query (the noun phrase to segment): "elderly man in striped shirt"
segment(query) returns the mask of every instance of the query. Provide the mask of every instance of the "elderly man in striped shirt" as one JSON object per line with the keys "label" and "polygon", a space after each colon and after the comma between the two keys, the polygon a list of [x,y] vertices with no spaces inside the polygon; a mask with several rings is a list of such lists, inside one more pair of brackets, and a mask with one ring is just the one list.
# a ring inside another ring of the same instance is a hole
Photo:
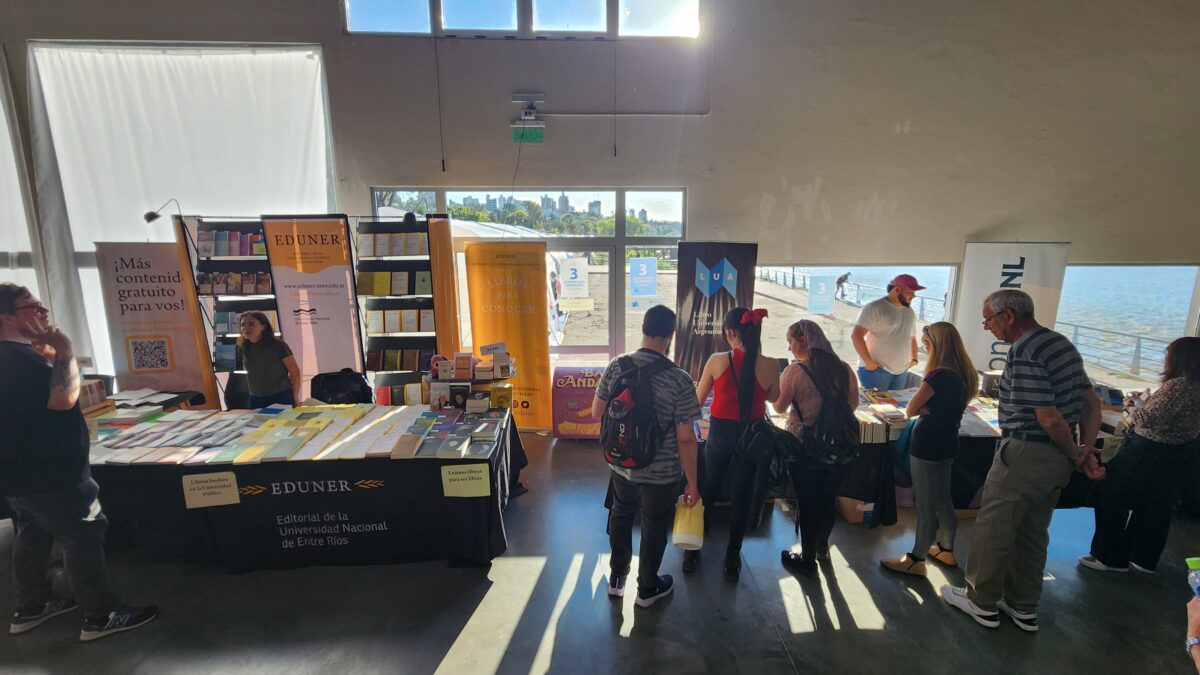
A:
{"label": "elderly man in striped shirt", "polygon": [[1000,385],[999,417],[1002,437],[985,484],[981,509],[974,526],[965,587],[942,586],[942,598],[987,628],[1000,626],[999,612],[1007,614],[1020,629],[1030,632],[1038,631],[1037,615],[1049,539],[1048,529],[1061,489],[1067,485],[1073,471],[1079,470],[1095,481],[1104,478],[1095,444],[1100,424],[1100,402],[1092,387],[1078,352],[1067,338],[1036,323],[1032,298],[1020,290],[1003,290],[990,294],[983,304],[983,326],[1001,341],[1011,344]]}

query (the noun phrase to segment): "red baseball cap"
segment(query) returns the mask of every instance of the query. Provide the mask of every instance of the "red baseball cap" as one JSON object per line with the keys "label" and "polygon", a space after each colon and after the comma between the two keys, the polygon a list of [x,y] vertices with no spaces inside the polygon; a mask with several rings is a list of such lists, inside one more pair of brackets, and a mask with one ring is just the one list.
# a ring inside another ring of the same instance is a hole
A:
{"label": "red baseball cap", "polygon": [[890,283],[891,286],[902,287],[907,288],[913,291],[925,290],[927,288],[920,285],[914,276],[906,274],[901,274],[892,279]]}

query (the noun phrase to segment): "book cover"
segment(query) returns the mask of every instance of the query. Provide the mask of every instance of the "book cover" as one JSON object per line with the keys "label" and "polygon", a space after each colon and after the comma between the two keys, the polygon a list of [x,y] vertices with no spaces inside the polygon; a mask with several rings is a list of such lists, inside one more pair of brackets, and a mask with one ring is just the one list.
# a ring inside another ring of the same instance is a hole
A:
{"label": "book cover", "polygon": [[280,440],[273,444],[270,450],[261,457],[261,462],[286,461],[308,441],[311,436],[303,435],[299,435],[290,437]]}
{"label": "book cover", "polygon": [[455,434],[451,434],[444,440],[438,448],[436,454],[437,458],[452,459],[461,459],[465,451],[471,440],[470,436],[464,436]]}
{"label": "book cover", "polygon": [[374,335],[382,334],[384,331],[384,312],[381,310],[367,310],[367,335]]}
{"label": "book cover", "polygon": [[215,247],[214,232],[205,230],[197,232],[197,239],[196,243],[197,249],[197,256],[201,258],[212,258],[215,254]]}
{"label": "book cover", "polygon": [[213,257],[229,256],[229,249],[228,232],[224,231],[213,231],[214,243]]}
{"label": "book cover", "polygon": [[267,272],[258,272],[256,278],[256,293],[266,295],[272,294],[273,291],[271,273]]}
{"label": "book cover", "polygon": [[391,290],[391,272],[373,272],[373,295],[384,296],[389,295]]}
{"label": "book cover", "polygon": [[453,358],[454,370],[454,379],[459,380],[468,380],[472,379],[473,367],[473,357],[471,353],[455,353]]}
{"label": "book cover", "polygon": [[356,275],[356,294],[364,296],[368,296],[373,294],[373,273],[360,271]]}
{"label": "book cover", "polygon": [[417,371],[417,362],[418,350],[412,349],[406,349],[401,351],[401,357],[400,370],[411,371]]}
{"label": "book cover", "polygon": [[449,389],[451,406],[455,408],[465,409],[467,401],[470,395],[470,383],[449,383]]}
{"label": "book cover", "polygon": [[404,399],[405,405],[414,406],[422,404],[422,389],[420,383],[412,383],[404,385]]}
{"label": "book cover", "polygon": [[251,254],[255,256],[266,256],[266,249],[265,238],[263,234],[259,233],[253,235],[251,251]]}
{"label": "book cover", "polygon": [[486,412],[489,408],[490,404],[490,395],[486,392],[472,392],[467,400],[465,408],[466,412],[477,414]]}
{"label": "book cover", "polygon": [[430,408],[434,410],[440,410],[450,406],[450,384],[446,382],[433,381],[430,386]]}
{"label": "book cover", "polygon": [[275,310],[263,310],[263,312],[267,317],[269,321],[275,332],[278,332],[278,327],[279,325],[277,311]]}
{"label": "book cover", "polygon": [[432,295],[431,271],[426,270],[414,272],[414,287],[413,294],[418,295]]}
{"label": "book cover", "polygon": [[212,278],[210,274],[205,272],[202,272],[197,275],[197,292],[201,295],[208,295],[212,294]]}
{"label": "book cover", "polygon": [[240,237],[239,242],[240,246],[239,255],[242,256],[247,257],[251,255],[252,247],[252,238],[254,235],[247,233],[243,233]]}
{"label": "book cover", "polygon": [[241,245],[241,233],[237,231],[229,231],[227,234],[227,246],[225,255],[230,256],[236,256],[240,255]]}
{"label": "book cover", "polygon": [[220,448],[218,453],[208,460],[207,464],[232,464],[236,458],[242,454],[248,446],[247,444],[238,444],[238,445]]}
{"label": "book cover", "polygon": [[390,237],[390,255],[398,257],[405,255],[404,251],[405,247],[405,239],[402,233],[394,234]]}
{"label": "book cover", "polygon": [[370,257],[374,255],[374,235],[370,233],[358,233],[356,239],[356,252],[359,257]]}
{"label": "book cover", "polygon": [[237,349],[235,344],[230,344],[218,343],[214,345],[214,370],[218,372],[232,372],[236,369]]}
{"label": "book cover", "polygon": [[231,326],[229,322],[229,312],[223,311],[216,311],[213,316],[214,320],[214,333],[218,335],[224,335],[231,332]]}
{"label": "book cover", "polygon": [[449,432],[440,432],[430,431],[424,438],[414,453],[412,457],[423,458],[436,458],[440,449],[442,444],[449,438]]}
{"label": "book cover", "polygon": [[384,310],[384,333],[401,333],[401,310]]}
{"label": "book cover", "polygon": [[390,235],[386,233],[375,233],[374,238],[373,255],[377,257],[387,257],[390,253]]}
{"label": "book cover", "polygon": [[393,405],[390,386],[382,385],[375,387],[375,401],[376,405],[384,405],[389,406]]}
{"label": "book cover", "polygon": [[422,372],[429,372],[431,365],[431,361],[434,354],[434,350],[428,349],[423,349],[418,351],[418,370]]}
{"label": "book cover", "polygon": [[419,312],[419,330],[422,332],[435,332],[434,313],[434,309],[420,309]]}
{"label": "book cover", "polygon": [[503,384],[497,384],[492,386],[490,396],[490,404],[492,408],[503,408],[501,409],[511,408],[512,404],[513,386],[507,382]]}
{"label": "book cover", "polygon": [[221,448],[212,448],[203,450],[193,455],[182,463],[185,465],[193,465],[206,463],[218,454],[221,450]]}
{"label": "book cover", "polygon": [[242,274],[239,272],[229,272],[227,278],[225,292],[230,295],[240,295],[242,292],[242,288],[241,284]]}
{"label": "book cover", "polygon": [[419,310],[415,309],[405,309],[401,310],[401,332],[409,333],[412,332],[414,333],[419,331]]}
{"label": "book cover", "polygon": [[242,313],[231,311],[228,314],[229,328],[228,333],[240,333],[240,321]]}
{"label": "book cover", "polygon": [[463,456],[466,459],[488,460],[496,446],[496,443],[487,441],[480,441],[476,440],[471,442]]}
{"label": "book cover", "polygon": [[436,369],[437,379],[445,381],[454,379],[455,374],[454,363],[450,360],[441,360],[436,365]]}
{"label": "book cover", "polygon": [[404,385],[393,385],[389,388],[391,389],[392,405],[397,406],[401,406],[406,405],[404,397]]}
{"label": "book cover", "polygon": [[407,271],[391,272],[391,277],[390,286],[392,295],[409,295],[409,275]]}
{"label": "book cover", "polygon": [[272,447],[271,444],[257,443],[250,446],[233,460],[233,464],[255,464],[259,463],[263,455],[270,451]]}
{"label": "book cover", "polygon": [[227,273],[221,272],[211,272],[211,280],[212,288],[211,293],[214,295],[222,295],[226,294],[227,282],[228,277]]}
{"label": "book cover", "polygon": [[366,351],[366,369],[372,371],[382,370],[382,350],[374,349]]}
{"label": "book cover", "polygon": [[422,232],[420,233],[415,233],[414,237],[416,240],[416,255],[428,255],[429,253],[428,237],[427,233]]}
{"label": "book cover", "polygon": [[383,351],[383,359],[382,370],[389,371],[396,371],[400,370],[400,363],[401,359],[400,354],[400,350],[390,349]]}
{"label": "book cover", "polygon": [[246,272],[242,274],[241,293],[247,295],[251,295],[255,294],[257,287],[257,277],[255,272]]}
{"label": "book cover", "polygon": [[498,421],[494,420],[484,420],[477,425],[471,432],[471,438],[474,440],[489,440],[494,441],[498,439],[500,426]]}

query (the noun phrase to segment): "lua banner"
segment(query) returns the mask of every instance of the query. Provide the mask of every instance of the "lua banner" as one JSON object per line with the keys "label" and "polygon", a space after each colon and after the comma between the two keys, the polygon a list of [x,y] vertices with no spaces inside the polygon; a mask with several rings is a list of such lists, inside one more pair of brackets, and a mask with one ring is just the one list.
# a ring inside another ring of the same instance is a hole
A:
{"label": "lua banner", "polygon": [[1003,289],[1022,290],[1033,297],[1036,319],[1043,325],[1051,327],[1055,325],[1070,243],[967,243],[958,297],[955,323],[962,336],[969,355],[976,368],[981,371],[1000,370],[1004,368],[1009,345],[996,340],[991,332],[981,327],[983,302],[990,293]]}
{"label": "lua banner", "polygon": [[552,425],[552,406],[548,335],[549,331],[548,281],[545,242],[501,243],[467,243],[465,249],[473,344],[477,346],[506,341],[518,373],[513,379],[513,413],[520,429],[550,429]]}
{"label": "lua banner", "polygon": [[302,396],[308,397],[309,382],[315,375],[349,368],[362,373],[364,364],[351,258],[348,221],[344,215],[322,216],[264,216],[263,225],[276,299],[281,334],[292,350],[299,366],[303,382]]}
{"label": "lua banner", "polygon": [[198,391],[205,395],[205,404],[199,407],[219,407],[220,403],[204,337],[206,333],[200,321],[200,313],[191,275],[182,273],[181,248],[173,243],[114,243],[96,242],[96,257],[114,361],[116,380],[121,390],[148,388],[160,391]]}
{"label": "lua banner", "polygon": [[712,353],[728,349],[722,330],[723,315],[735,306],[752,307],[758,244],[751,243],[705,242],[680,242],[677,290],[677,325],[675,343],[675,363],[698,381],[705,362]]}

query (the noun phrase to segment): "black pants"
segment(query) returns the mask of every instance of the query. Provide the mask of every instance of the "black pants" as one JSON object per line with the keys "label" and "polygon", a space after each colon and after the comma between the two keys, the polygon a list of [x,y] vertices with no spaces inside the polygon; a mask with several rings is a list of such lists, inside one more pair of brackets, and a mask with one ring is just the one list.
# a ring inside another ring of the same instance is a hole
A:
{"label": "black pants", "polygon": [[1126,567],[1131,561],[1146,569],[1154,570],[1166,543],[1172,518],[1173,503],[1183,481],[1197,460],[1198,444],[1168,445],[1155,442],[1131,432],[1125,439],[1118,453],[1108,465],[1106,478],[1096,484],[1095,509],[1096,531],[1091,544],[1091,554],[1104,564],[1114,567]]}
{"label": "black pants", "polygon": [[19,607],[23,609],[40,608],[50,597],[50,585],[46,570],[53,542],[57,539],[63,546],[65,570],[76,600],[88,618],[104,617],[116,606],[117,601],[111,590],[107,573],[103,544],[107,521],[98,501],[99,486],[93,479],[89,479],[76,486],[49,493],[6,498],[15,514],[14,521],[16,532],[13,551],[13,571]]}
{"label": "black pants", "polygon": [[739,422],[712,419],[703,452],[699,478],[701,497],[706,507],[705,517],[708,524],[711,505],[718,499],[727,478],[730,482],[730,495],[731,507],[729,540],[726,557],[735,557],[740,553],[751,510],[751,504],[756,473],[756,464],[748,459],[736,455],[734,451],[746,427]]}
{"label": "black pants", "polygon": [[825,464],[807,457],[800,457],[787,465],[797,501],[796,521],[800,533],[803,555],[807,558],[813,558],[821,545],[827,544],[834,525],[836,511],[835,502],[836,492],[849,470],[849,464],[837,466]]}
{"label": "black pants", "polygon": [[678,482],[666,485],[657,485],[634,483],[613,472],[611,479],[612,503],[609,514],[608,529],[611,550],[610,574],[613,578],[628,575],[632,556],[632,533],[635,516],[640,515],[641,538],[640,542],[638,588],[656,588],[658,583],[658,573],[667,543],[667,538],[673,526],[675,504],[680,494],[680,486]]}

